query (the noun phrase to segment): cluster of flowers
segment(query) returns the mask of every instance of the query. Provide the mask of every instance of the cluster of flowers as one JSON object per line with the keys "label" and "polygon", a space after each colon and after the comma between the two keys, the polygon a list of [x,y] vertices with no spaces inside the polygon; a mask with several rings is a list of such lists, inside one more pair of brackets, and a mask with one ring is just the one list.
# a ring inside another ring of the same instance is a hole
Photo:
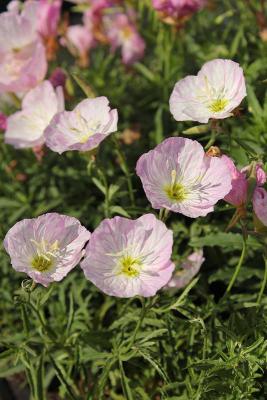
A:
{"label": "cluster of flowers", "polygon": [[[61,13],[62,0],[27,0],[23,3],[17,0],[12,0],[8,6],[8,11],[0,14],[0,93],[10,92],[15,93],[24,93],[33,88],[46,77],[47,69],[47,63],[53,56],[57,47],[57,37],[59,33],[59,25]],[[88,50],[100,42],[109,43],[113,51],[120,47],[122,51],[122,59],[125,64],[131,64],[143,56],[145,43],[136,30],[135,12],[131,9],[126,9],[115,1],[107,0],[88,1],[83,17],[84,25],[73,25],[61,30],[62,36],[60,40],[61,44],[67,46],[75,55],[80,56],[83,65],[87,65]]]}
{"label": "cluster of flowers", "polygon": [[[180,287],[187,283],[198,270],[204,260],[201,250],[192,254],[173,278],[174,264],[171,260],[173,235],[163,222],[150,213],[135,220],[118,217],[104,220],[91,235],[75,218],[53,213],[33,219],[20,221],[7,233],[4,243],[6,250],[10,254],[13,267],[19,271],[26,272],[33,280],[47,286],[49,282],[61,280],[84,257],[81,265],[86,277],[105,293],[120,297],[130,297],[135,295],[152,296],[162,287]],[[266,215],[267,195],[263,185],[266,180],[266,175],[260,164],[238,171],[229,156],[211,156],[210,152],[205,153],[201,144],[196,141],[179,137],[172,137],[165,140],[154,149],[141,156],[137,162],[136,171],[142,182],[145,193],[153,208],[177,212],[192,218],[204,216],[213,211],[216,203],[222,199],[236,206],[244,208],[249,200],[248,189],[251,176],[255,177],[253,204],[256,216],[263,224],[267,223]],[[17,147],[28,147],[43,142],[54,151],[61,153],[67,150],[87,151],[96,147],[109,134],[117,129],[117,110],[110,110],[108,99],[104,97],[84,100],[75,107],[73,111],[64,111],[62,92],[59,88],[55,90],[49,81],[45,81],[27,93],[23,100],[22,110],[9,117],[7,122],[6,141]],[[176,83],[170,98],[170,110],[177,121],[189,120],[206,122],[210,119],[221,119],[231,116],[246,94],[245,82],[243,72],[238,64],[230,60],[218,60],[207,62],[196,76],[189,76]]]}
{"label": "cluster of flowers", "polygon": [[[145,42],[139,34],[136,27],[136,15],[133,9],[128,6],[123,4],[125,2],[118,0],[87,0],[78,2],[83,4],[83,24],[73,25],[68,27],[64,37],[62,38],[61,43],[69,48],[70,52],[79,57],[81,66],[88,66],[88,54],[91,48],[95,47],[98,43],[109,44],[112,51],[121,48],[122,62],[128,66],[143,57],[145,48]],[[77,0],[69,0],[76,4]]]}

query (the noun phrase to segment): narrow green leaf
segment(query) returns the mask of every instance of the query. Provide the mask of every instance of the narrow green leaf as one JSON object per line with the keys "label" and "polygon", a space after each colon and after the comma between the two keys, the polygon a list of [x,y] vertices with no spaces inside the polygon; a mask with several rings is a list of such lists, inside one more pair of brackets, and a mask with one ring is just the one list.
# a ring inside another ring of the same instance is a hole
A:
{"label": "narrow green leaf", "polygon": [[209,132],[210,130],[210,125],[208,124],[204,124],[202,125],[198,125],[187,129],[182,131],[183,134],[190,135],[198,135]]}
{"label": "narrow green leaf", "polygon": [[124,396],[126,400],[134,400],[130,387],[128,383],[128,379],[125,374],[122,361],[119,358],[119,364],[121,379],[122,387]]}

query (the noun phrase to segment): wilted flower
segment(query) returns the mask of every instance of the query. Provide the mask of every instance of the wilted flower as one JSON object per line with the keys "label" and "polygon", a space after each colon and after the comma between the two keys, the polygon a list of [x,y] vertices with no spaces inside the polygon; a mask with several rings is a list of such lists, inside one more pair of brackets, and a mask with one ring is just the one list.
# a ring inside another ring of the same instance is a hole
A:
{"label": "wilted flower", "polygon": [[231,175],[225,163],[219,157],[210,157],[206,155],[202,146],[196,141],[179,137],[173,137],[165,140],[154,149],[143,155],[139,158],[136,168],[137,174],[141,179],[147,198],[155,209],[165,208],[174,212],[178,212],[193,218],[206,215],[210,212],[214,210],[214,205],[230,191],[231,187]]}
{"label": "wilted flower", "polygon": [[229,193],[225,196],[224,200],[229,203],[235,206],[236,207],[242,207],[246,203],[247,197],[247,193],[248,185],[245,173],[243,173],[237,169],[232,159],[225,155],[224,154],[221,158],[221,160],[225,163],[229,170],[231,174],[232,179],[231,184],[232,184],[232,188]]}
{"label": "wilted flower", "polygon": [[0,113],[0,130],[6,130],[7,126],[7,119],[6,115],[1,112]]}
{"label": "wilted flower", "polygon": [[62,69],[59,67],[57,67],[51,74],[49,78],[49,80],[54,88],[56,88],[59,86],[63,87],[64,89],[67,77],[67,76],[63,69]]}
{"label": "wilted flower", "polygon": [[25,219],[15,224],[8,232],[4,240],[4,246],[11,258],[11,262],[14,269],[20,272],[24,272],[36,282],[46,286],[53,281],[59,281],[63,279],[71,269],[73,269],[80,261],[83,255],[82,250],[85,244],[90,239],[90,233],[80,223],[76,218],[71,217],[54,213],[48,213],[37,218],[29,219]]}
{"label": "wilted flower", "polygon": [[17,148],[28,148],[43,144],[45,140],[44,137],[44,131],[55,114],[64,109],[64,102],[62,88],[58,87],[55,91],[50,81],[44,81],[35,88],[29,91],[24,98],[22,102],[22,111],[19,111],[8,117],[7,124],[7,129],[5,135],[5,142],[12,145]]}
{"label": "wilted flower", "polygon": [[192,120],[203,123],[207,123],[210,118],[215,119],[223,119],[231,116],[233,111],[241,102],[246,95],[245,81],[242,68],[236,63],[230,60],[216,59],[205,63],[197,75],[198,76],[189,76],[177,82],[170,97],[170,110],[175,120],[180,121]]}
{"label": "wilted flower", "polygon": [[130,19],[128,15],[120,13],[108,15],[103,18],[104,25],[106,34],[108,39],[111,44],[112,51],[114,51],[118,48],[121,48],[122,58],[123,63],[127,65],[132,64],[142,58],[144,54],[145,46],[145,42],[139,34],[134,23]]}
{"label": "wilted flower", "polygon": [[188,17],[195,12],[199,10],[206,4],[206,0],[152,0],[152,4],[155,9],[159,12],[162,19],[166,22],[172,24],[179,23],[180,20],[186,17]]}
{"label": "wilted flower", "polygon": [[267,226],[267,193],[265,189],[261,187],[257,187],[254,192],[253,197],[253,209],[257,217],[264,226]]}
{"label": "wilted flower", "polygon": [[[243,167],[240,172],[235,166],[233,161],[227,156],[223,155],[221,159],[225,164],[228,168],[231,173],[232,177],[232,188],[230,192],[225,196],[224,200],[229,203],[240,209],[241,215],[243,210],[244,212],[248,200],[247,197],[249,187],[248,176],[247,176],[251,171],[251,166]],[[262,187],[266,182],[266,174],[262,167],[262,163],[257,163],[255,166],[255,186],[253,189],[252,198],[253,210],[257,217],[263,225],[267,226],[267,194],[266,190]]]}
{"label": "wilted flower", "polygon": [[74,150],[87,151],[95,148],[112,132],[116,131],[117,129],[118,114],[116,109],[111,110],[109,106],[109,100],[105,97],[99,97],[91,99],[85,99],[75,107],[73,111],[65,111],[57,114],[52,120],[45,132],[46,144],[50,149],[61,154],[68,150]]}
{"label": "wilted flower", "polygon": [[172,251],[173,237],[172,231],[168,230],[164,223],[160,221],[152,214],[146,214],[136,220],[131,220],[120,217],[115,217],[112,219],[105,219],[93,233],[90,241],[86,249],[86,254],[81,266],[84,271],[86,278],[93,282],[100,290],[109,295],[119,297],[132,297],[136,295],[147,297],[152,296],[170,280],[174,265],[170,259]]}
{"label": "wilted flower", "polygon": [[182,288],[186,286],[198,272],[205,259],[203,256],[203,250],[198,250],[189,255],[186,260],[182,263],[180,269],[175,272],[165,288],[167,289],[170,288]]}
{"label": "wilted flower", "polygon": [[15,92],[26,91],[36,86],[45,76],[47,68],[45,49],[36,31],[33,17],[35,10],[35,2],[29,2],[21,14],[14,11],[6,12],[0,14],[0,92]]}
{"label": "wilted flower", "polygon": [[66,32],[65,37],[61,39],[61,44],[67,47],[72,54],[79,57],[79,64],[83,67],[88,66],[89,59],[88,54],[90,49],[94,46],[95,42],[94,38],[91,32],[85,26],[81,25],[73,25],[69,26]]}

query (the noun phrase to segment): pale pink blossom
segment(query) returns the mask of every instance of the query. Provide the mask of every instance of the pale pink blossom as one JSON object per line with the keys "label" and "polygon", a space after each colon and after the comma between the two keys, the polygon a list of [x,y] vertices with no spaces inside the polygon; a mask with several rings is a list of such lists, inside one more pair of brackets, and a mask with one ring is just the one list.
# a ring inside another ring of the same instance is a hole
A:
{"label": "pale pink blossom", "polygon": [[204,64],[199,72],[196,76],[188,76],[176,83],[170,98],[170,110],[175,120],[180,121],[184,121],[188,120],[197,121],[201,123],[206,123],[211,119],[223,119],[232,116],[232,112],[241,102],[246,95],[245,81],[242,68],[237,63],[230,60],[219,59],[215,59]]}
{"label": "pale pink blossom", "polygon": [[94,26],[95,27],[101,23],[103,15],[109,9],[113,9],[111,8],[115,6],[115,2],[112,0],[91,0],[90,3],[89,7],[84,13],[83,17],[83,21],[86,27],[90,29]]}
{"label": "pale pink blossom", "polygon": [[49,81],[44,81],[35,88],[29,91],[24,98],[22,102],[22,110],[17,112],[9,117],[7,120],[7,129],[5,135],[5,142],[12,145],[17,148],[29,148],[43,144],[45,140],[44,137],[44,132],[54,115],[64,109],[64,100],[61,86],[55,90]]}
{"label": "pale pink blossom", "polygon": [[94,46],[95,42],[94,36],[93,36],[92,32],[83,25],[73,25],[69,26],[65,35],[61,40],[61,44],[67,47],[71,53],[75,56],[79,56],[80,60],[80,64],[84,67],[88,65],[89,55],[89,50]]}
{"label": "pale pink blossom", "polygon": [[141,179],[145,193],[153,208],[158,209],[164,208],[176,212],[181,213],[189,217],[194,218],[201,216],[205,216],[214,210],[214,205],[228,194],[231,188],[231,175],[225,163],[219,157],[210,157],[206,155],[202,146],[196,141],[179,137],[172,137],[165,140],[154,149],[143,155],[139,158],[136,168],[137,174]]}
{"label": "pale pink blossom", "polygon": [[88,151],[95,148],[111,133],[117,130],[118,115],[116,109],[111,110],[109,106],[109,100],[104,96],[91,99],[85,99],[75,107],[73,111],[66,111],[56,114],[45,131],[46,145],[52,150],[61,154],[68,150],[73,150]]}
{"label": "pale pink blossom", "polygon": [[32,21],[32,5],[28,5],[25,9],[23,13],[19,14],[15,11],[5,12],[0,14],[0,92],[23,92],[35,87],[38,83],[44,79],[47,69],[47,65],[45,53],[45,49],[35,29],[34,23]]}
{"label": "pale pink blossom", "polygon": [[188,256],[186,260],[182,262],[180,268],[176,271],[175,272],[170,280],[166,286],[165,289],[173,289],[182,288],[186,286],[199,271],[205,259],[203,256],[203,250],[197,250]]}
{"label": "pale pink blossom", "polygon": [[225,196],[224,200],[229,203],[235,206],[236,207],[240,207],[244,205],[246,203],[247,197],[248,184],[245,173],[238,170],[235,165],[232,159],[225,155],[224,154],[221,158],[221,159],[226,165],[231,173],[232,181],[231,180],[232,187],[231,191]]}
{"label": "pale pink blossom", "polygon": [[104,28],[108,39],[111,45],[111,50],[114,51],[119,48],[121,48],[122,60],[124,64],[128,65],[132,64],[140,59],[144,56],[145,47],[145,43],[143,39],[138,32],[135,25],[133,21],[131,21],[128,15],[121,13],[116,13],[114,14],[106,15],[103,19]]}
{"label": "pale pink blossom", "polygon": [[56,36],[57,34],[58,23],[59,23],[62,4],[62,0],[38,0],[37,23],[37,28],[39,32],[43,38],[47,38]]}
{"label": "pale pink blossom", "polygon": [[60,281],[79,263],[83,255],[83,248],[90,237],[90,232],[80,224],[80,222],[75,218],[55,213],[48,213],[37,218],[29,219],[25,219],[15,224],[8,232],[4,240],[4,247],[10,256],[12,267],[17,271],[26,273],[30,277],[36,282],[45,286],[54,281]]}
{"label": "pale pink blossom", "polygon": [[146,214],[136,220],[131,220],[120,217],[115,217],[112,219],[105,219],[93,233],[90,241],[86,248],[86,254],[81,266],[87,279],[93,282],[100,290],[109,295],[119,297],[132,297],[138,295],[146,297],[154,296],[158,290],[167,284],[171,277],[174,267],[174,265],[170,259],[172,251],[173,237],[172,231],[168,230],[165,224],[158,220],[153,214]]}

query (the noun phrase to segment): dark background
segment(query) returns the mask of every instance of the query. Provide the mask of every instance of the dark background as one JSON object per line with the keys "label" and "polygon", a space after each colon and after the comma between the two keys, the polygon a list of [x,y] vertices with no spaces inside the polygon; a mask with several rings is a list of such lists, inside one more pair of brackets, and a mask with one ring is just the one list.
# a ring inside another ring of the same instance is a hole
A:
{"label": "dark background", "polygon": [[[0,0],[0,12],[6,11],[7,4],[12,0]],[[72,4],[67,2],[63,2],[63,8],[66,9],[70,8]]]}

